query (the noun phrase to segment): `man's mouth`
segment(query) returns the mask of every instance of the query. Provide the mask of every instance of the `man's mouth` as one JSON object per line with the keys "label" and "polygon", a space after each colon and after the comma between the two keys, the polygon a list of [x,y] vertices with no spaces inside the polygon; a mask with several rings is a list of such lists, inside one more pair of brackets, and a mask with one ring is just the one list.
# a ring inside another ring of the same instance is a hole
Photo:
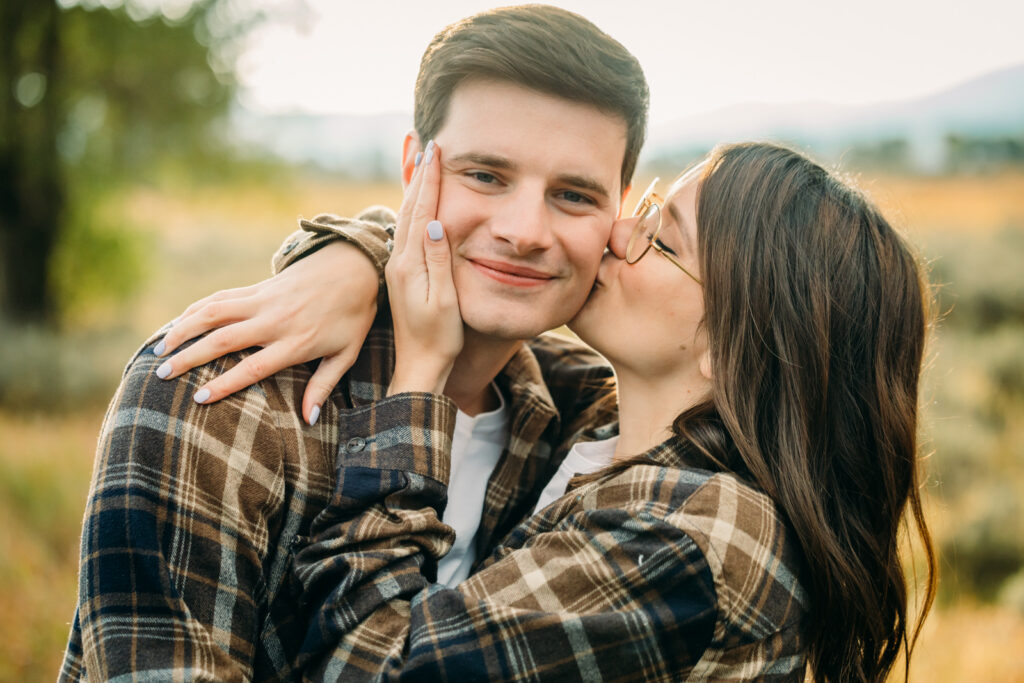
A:
{"label": "man's mouth", "polygon": [[498,261],[486,259],[467,259],[481,273],[501,283],[521,287],[530,287],[542,285],[554,279],[553,275],[524,266]]}

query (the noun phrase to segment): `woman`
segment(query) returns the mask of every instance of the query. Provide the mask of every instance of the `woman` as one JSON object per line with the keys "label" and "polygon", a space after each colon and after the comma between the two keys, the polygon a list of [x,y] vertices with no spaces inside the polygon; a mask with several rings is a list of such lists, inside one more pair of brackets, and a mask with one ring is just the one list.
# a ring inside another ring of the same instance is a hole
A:
{"label": "woman", "polygon": [[[428,398],[424,436],[415,452],[386,454],[392,465],[356,460],[308,538],[297,548],[295,574],[316,613],[305,644],[310,675],[327,675],[343,663],[350,672],[453,677],[484,672],[505,677],[802,680],[805,663],[819,680],[884,680],[902,651],[908,658],[920,627],[908,628],[907,587],[897,541],[903,515],[917,527],[929,565],[921,619],[934,597],[934,557],[921,508],[916,452],[917,395],[927,322],[926,287],[909,249],[870,203],[825,170],[793,151],[763,143],[722,147],[674,183],[664,203],[648,192],[634,218],[616,223],[594,290],[570,327],[612,364],[617,382],[618,426],[604,431],[605,439],[577,445],[542,495],[534,515],[512,532],[477,573],[454,589],[429,584],[430,568],[450,543],[436,513],[444,498],[452,403],[436,393]],[[461,344],[461,325],[439,228],[402,220],[388,275],[398,354],[389,402],[408,392],[438,392]],[[532,659],[515,659],[520,641]],[[419,169],[414,188],[434,166]]]}

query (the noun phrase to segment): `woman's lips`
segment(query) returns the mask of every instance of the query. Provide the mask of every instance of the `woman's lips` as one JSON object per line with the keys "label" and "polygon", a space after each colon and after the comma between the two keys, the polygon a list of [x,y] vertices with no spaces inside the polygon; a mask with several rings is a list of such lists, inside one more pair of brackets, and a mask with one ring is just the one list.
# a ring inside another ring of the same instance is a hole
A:
{"label": "woman's lips", "polygon": [[529,287],[542,285],[554,279],[552,275],[526,267],[503,262],[484,259],[469,259],[470,263],[480,272],[501,283],[521,287]]}

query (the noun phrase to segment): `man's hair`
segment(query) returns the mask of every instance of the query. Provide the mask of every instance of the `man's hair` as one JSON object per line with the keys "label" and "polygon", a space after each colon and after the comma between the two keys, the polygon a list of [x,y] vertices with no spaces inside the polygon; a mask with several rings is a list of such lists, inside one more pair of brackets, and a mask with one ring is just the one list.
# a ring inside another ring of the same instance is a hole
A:
{"label": "man's hair", "polygon": [[649,96],[647,84],[639,62],[622,45],[584,18],[572,12],[546,5],[524,5],[486,11],[450,25],[436,35],[423,55],[415,89],[415,128],[422,141],[433,139],[444,125],[452,94],[461,83],[469,79],[488,79],[509,82],[546,94],[589,105],[623,119],[627,128],[626,147],[621,170],[622,190],[630,183],[645,136]]}

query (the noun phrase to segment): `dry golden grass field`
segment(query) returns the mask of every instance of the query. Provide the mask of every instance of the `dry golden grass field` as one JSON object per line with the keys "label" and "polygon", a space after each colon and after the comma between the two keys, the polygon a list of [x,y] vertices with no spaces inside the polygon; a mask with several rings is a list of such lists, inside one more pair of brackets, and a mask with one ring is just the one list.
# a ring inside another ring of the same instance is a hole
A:
{"label": "dry golden grass field", "polygon": [[[65,382],[71,387],[99,382],[99,388],[58,404],[19,407],[16,394],[0,407],[0,681],[51,681],[57,674],[74,606],[80,526],[105,399],[115,388],[121,366],[141,340],[195,299],[221,288],[248,284],[269,275],[269,256],[294,225],[296,216],[328,211],[349,216],[370,203],[399,204],[400,192],[390,185],[357,185],[322,181],[249,184],[198,191],[134,190],[106,208],[140,235],[144,249],[142,277],[127,299],[116,302],[90,302],[67,312],[60,361],[44,381]],[[1024,681],[1024,599],[995,599],[962,593],[957,587],[966,577],[946,576],[949,588],[927,622],[910,677],[914,682]],[[951,178],[879,178],[863,185],[915,241],[929,242],[935,235],[966,244],[1009,228],[1024,230],[1024,173],[1010,173],[987,177]],[[1000,470],[988,480],[1010,487],[1011,516],[1021,509],[1012,505],[1024,488],[1024,462],[1021,401],[1018,393],[1001,400],[1001,422],[983,440]],[[971,369],[973,347],[945,340],[937,346],[936,365],[941,396],[952,394],[967,402],[989,390],[988,375]],[[929,485],[929,509],[938,542],[954,537],[969,518],[998,497],[969,487],[954,497],[935,482]],[[1006,357],[1024,352],[1024,340],[1013,331]],[[950,412],[929,418],[941,427],[958,416],[955,400]],[[1024,597],[1024,579],[1017,590]],[[943,283],[955,291],[957,282]]]}

